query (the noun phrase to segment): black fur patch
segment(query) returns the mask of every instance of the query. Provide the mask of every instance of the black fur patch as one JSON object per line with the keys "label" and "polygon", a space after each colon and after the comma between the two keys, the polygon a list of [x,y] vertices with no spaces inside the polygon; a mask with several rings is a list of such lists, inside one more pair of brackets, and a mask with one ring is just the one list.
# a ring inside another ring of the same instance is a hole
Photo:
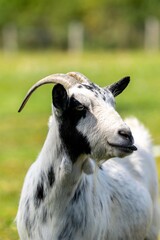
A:
{"label": "black fur patch", "polygon": [[76,127],[78,123],[81,118],[85,118],[86,114],[87,108],[84,107],[84,109],[80,111],[76,110],[76,106],[80,105],[80,104],[74,97],[70,97],[70,102],[68,107],[63,113],[59,120],[59,130],[61,138],[65,148],[69,155],[73,163],[74,163],[81,154],[89,154],[91,150],[88,142],[86,137],[81,134],[76,128]]}
{"label": "black fur patch", "polygon": [[45,196],[44,191],[44,187],[42,182],[39,182],[37,185],[37,187],[34,199],[35,207],[39,207],[42,201],[44,200]]}
{"label": "black fur patch", "polygon": [[51,166],[48,171],[48,180],[50,187],[52,187],[54,183],[55,179],[54,170],[53,171],[53,166]]}

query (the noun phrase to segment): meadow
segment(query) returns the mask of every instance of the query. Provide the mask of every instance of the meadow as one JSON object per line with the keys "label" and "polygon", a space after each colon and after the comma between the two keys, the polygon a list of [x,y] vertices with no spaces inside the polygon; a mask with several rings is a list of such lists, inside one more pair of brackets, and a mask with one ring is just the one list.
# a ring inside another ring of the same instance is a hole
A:
{"label": "meadow", "polygon": [[[65,73],[71,71],[78,71],[83,73],[94,82],[102,86],[109,84],[125,76],[131,76],[131,83],[122,95],[118,96],[116,100],[116,107],[123,117],[130,116],[136,116],[147,126],[151,133],[154,145],[160,145],[160,53],[128,52],[91,52],[80,54],[67,53],[48,51],[50,52],[25,52],[5,54],[1,52],[0,55],[0,240],[17,240],[18,237],[14,221],[16,214],[21,189],[25,175],[27,170],[38,154],[43,144],[47,131],[47,126],[48,118],[51,112],[51,95],[52,85],[45,86],[35,93],[22,113],[17,112],[23,98],[30,86],[38,80],[52,73]],[[160,177],[160,158],[156,158],[157,168]]]}

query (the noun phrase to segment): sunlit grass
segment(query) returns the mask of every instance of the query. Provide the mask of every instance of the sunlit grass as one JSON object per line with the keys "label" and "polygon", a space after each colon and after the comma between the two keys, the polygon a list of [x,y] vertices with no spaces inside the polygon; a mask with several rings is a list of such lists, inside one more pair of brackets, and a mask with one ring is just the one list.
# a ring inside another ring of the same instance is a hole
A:
{"label": "sunlit grass", "polygon": [[[21,114],[17,113],[20,104],[29,87],[35,82],[41,78],[52,73],[74,71],[79,71],[85,74],[93,81],[103,86],[111,83],[127,75],[131,75],[131,82],[129,86],[123,94],[117,98],[117,108],[123,117],[134,115],[138,117],[150,130],[153,137],[154,143],[160,145],[160,113],[159,109],[160,103],[160,97],[159,93],[160,85],[160,54],[146,54],[142,52],[117,52],[86,53],[79,55],[64,53],[57,53],[50,51],[51,52],[37,53],[31,52],[6,55],[0,54],[0,95],[1,99],[0,110],[0,134],[1,138],[0,145],[0,234],[0,240],[14,240],[18,239],[17,231],[13,222],[16,215],[18,205],[18,201],[24,177],[29,166],[33,162],[42,146],[47,132],[47,123],[51,110],[51,92],[52,86],[45,86],[35,93]],[[160,160],[157,159],[157,168],[160,175]]]}

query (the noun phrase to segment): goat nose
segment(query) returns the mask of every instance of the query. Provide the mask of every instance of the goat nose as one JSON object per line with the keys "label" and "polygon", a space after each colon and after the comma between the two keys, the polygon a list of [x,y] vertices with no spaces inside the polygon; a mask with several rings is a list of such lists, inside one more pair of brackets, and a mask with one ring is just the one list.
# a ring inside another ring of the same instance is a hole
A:
{"label": "goat nose", "polygon": [[119,135],[124,139],[130,141],[130,142],[132,145],[134,141],[133,138],[131,131],[128,129],[120,129],[118,132]]}

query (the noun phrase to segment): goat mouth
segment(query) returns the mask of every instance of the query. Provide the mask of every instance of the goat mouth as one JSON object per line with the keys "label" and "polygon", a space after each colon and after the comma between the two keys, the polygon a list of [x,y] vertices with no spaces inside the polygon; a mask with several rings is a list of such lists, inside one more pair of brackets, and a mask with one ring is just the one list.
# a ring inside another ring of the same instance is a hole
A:
{"label": "goat mouth", "polygon": [[111,143],[108,142],[108,144],[112,147],[119,149],[119,150],[124,152],[127,153],[132,153],[132,152],[137,150],[137,147],[133,145],[123,145]]}

